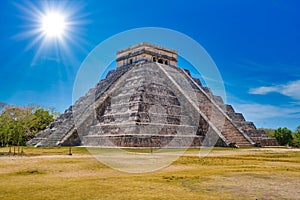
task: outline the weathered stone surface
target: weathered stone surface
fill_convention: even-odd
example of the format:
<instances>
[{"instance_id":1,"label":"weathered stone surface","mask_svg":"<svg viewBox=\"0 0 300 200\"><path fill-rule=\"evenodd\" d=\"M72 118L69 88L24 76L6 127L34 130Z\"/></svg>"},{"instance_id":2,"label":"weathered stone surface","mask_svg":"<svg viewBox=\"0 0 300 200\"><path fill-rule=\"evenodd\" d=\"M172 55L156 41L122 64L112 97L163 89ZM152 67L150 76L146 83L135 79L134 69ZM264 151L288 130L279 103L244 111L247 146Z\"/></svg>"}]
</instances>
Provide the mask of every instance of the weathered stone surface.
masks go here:
<instances>
[{"instance_id":1,"label":"weathered stone surface","mask_svg":"<svg viewBox=\"0 0 300 200\"><path fill-rule=\"evenodd\" d=\"M177 67L177 51L145 43L142 43L118 52L117 57L118 67L107 74L106 78L100 81L95 88L90 89L86 95L81 98L54 122L34 137L27 145L44 146L76 145L95 146L147 147L182 147L207 145L228 146L277 145L274 141L266 136L264 132L258 131L252 122L247 122L241 113L236 113L231 105L225 105L221 97L213 95L209 88L203 87L199 79L192 78L188 70L184 70Z\"/></svg>"}]
</instances>

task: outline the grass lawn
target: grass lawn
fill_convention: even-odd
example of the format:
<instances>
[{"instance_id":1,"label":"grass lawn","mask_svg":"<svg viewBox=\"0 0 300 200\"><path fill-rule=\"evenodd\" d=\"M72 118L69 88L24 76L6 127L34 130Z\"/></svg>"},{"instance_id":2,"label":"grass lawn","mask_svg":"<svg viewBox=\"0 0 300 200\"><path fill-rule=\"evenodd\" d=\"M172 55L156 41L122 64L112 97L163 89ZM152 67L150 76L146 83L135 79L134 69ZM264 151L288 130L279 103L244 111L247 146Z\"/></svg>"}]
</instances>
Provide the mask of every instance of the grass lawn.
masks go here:
<instances>
[{"instance_id":1,"label":"grass lawn","mask_svg":"<svg viewBox=\"0 0 300 200\"><path fill-rule=\"evenodd\" d=\"M133 174L116 171L99 162L83 147L72 147L72 156L68 156L68 148L39 148L25 147L23 156L7 156L8 148L0 148L0 199L85 199L214 199L257 199L261 200L280 199L300 199L300 149L276 148L249 148L245 149L215 148L207 157L198 157L199 149L188 149L185 154L171 165L161 170L155 172L142 174ZM148 149L138 149L130 151L146 153Z\"/></svg>"}]
</instances>

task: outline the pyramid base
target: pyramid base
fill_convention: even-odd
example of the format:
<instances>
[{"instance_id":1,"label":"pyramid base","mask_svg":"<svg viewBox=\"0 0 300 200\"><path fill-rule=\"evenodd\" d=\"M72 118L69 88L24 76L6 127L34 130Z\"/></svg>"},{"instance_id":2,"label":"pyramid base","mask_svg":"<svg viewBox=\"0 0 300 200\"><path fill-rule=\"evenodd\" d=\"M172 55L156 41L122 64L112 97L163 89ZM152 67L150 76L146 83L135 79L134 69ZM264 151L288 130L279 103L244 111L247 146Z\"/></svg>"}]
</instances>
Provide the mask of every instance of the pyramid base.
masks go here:
<instances>
[{"instance_id":1,"label":"pyramid base","mask_svg":"<svg viewBox=\"0 0 300 200\"><path fill-rule=\"evenodd\" d=\"M90 146L113 147L145 147L168 148L180 148L197 147L201 147L203 138L200 136L176 136L166 135L162 136L140 135L106 135L102 136L96 135L90 135L83 138L82 146Z\"/></svg>"}]
</instances>

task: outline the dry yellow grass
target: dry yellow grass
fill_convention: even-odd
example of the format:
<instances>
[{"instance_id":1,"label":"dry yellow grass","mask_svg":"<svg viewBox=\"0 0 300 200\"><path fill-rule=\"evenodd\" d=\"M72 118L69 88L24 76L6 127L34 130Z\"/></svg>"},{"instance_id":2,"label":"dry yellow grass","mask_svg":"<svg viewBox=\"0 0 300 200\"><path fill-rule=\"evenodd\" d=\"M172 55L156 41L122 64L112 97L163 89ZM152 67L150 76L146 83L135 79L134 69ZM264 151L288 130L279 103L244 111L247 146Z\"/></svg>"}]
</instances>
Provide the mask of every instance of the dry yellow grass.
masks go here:
<instances>
[{"instance_id":1,"label":"dry yellow grass","mask_svg":"<svg viewBox=\"0 0 300 200\"><path fill-rule=\"evenodd\" d=\"M73 156L68 156L68 148L49 148L45 149L25 148L25 156L21 157L5 156L6 148L0 149L0 199L261 199L300 199L300 149L270 148L231 149L215 148L208 157L198 158L198 149L190 149L174 163L165 169L151 173L141 174L130 174L116 171L102 164L95 159L83 148L73 148Z\"/></svg>"}]
</instances>

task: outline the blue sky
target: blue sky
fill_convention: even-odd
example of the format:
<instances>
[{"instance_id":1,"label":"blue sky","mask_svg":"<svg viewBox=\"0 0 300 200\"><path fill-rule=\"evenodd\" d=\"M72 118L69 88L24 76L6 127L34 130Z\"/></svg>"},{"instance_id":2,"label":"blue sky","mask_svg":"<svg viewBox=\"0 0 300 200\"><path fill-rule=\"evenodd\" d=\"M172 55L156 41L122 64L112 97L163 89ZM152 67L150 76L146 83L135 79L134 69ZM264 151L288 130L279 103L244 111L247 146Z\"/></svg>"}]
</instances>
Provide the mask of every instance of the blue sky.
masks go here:
<instances>
[{"instance_id":1,"label":"blue sky","mask_svg":"<svg viewBox=\"0 0 300 200\"><path fill-rule=\"evenodd\" d=\"M286 127L294 130L300 123L300 15L300 1L268 0L262 1L258 0L244 1L237 0L217 1L162 1L156 0L146 3L142 1L22 1L3 0L0 7L0 61L0 101L18 105L38 104L48 108L54 107L62 113L72 102L72 91L77 71L88 53L102 41L120 32L139 27L161 27L176 30L189 36L202 45L210 55L218 67L225 84L227 98L226 102L233 105L236 110L243 113L248 121L252 121L259 127L267 127L271 128ZM40 17L49 7L53 10L59 10L67 15L67 19L70 23L68 32L62 42L54 39L45 40L41 35L35 32L39 25Z\"/></svg>"}]
</instances>

